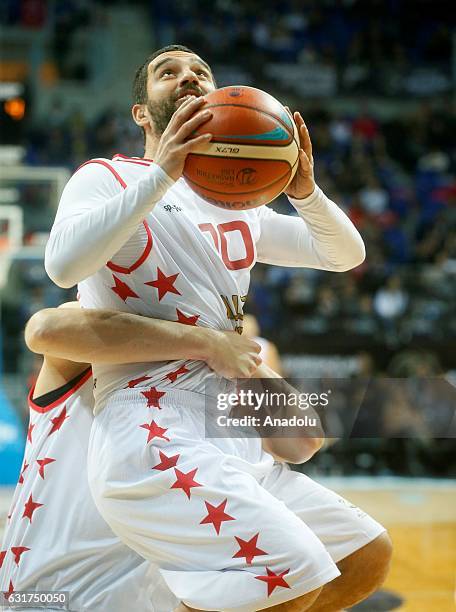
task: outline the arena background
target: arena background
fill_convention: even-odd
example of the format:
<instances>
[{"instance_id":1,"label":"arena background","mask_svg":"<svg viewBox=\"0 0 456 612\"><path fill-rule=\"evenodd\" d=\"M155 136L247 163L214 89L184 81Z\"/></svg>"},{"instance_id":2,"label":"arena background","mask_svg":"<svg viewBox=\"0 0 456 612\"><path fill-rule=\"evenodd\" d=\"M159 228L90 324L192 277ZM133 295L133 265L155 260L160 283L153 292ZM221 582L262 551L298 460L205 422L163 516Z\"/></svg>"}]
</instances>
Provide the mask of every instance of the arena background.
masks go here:
<instances>
[{"instance_id":1,"label":"arena background","mask_svg":"<svg viewBox=\"0 0 456 612\"><path fill-rule=\"evenodd\" d=\"M43 265L44 248L62 188L72 171L89 157L111 157L115 153L142 156L142 136L129 116L132 73L153 49L174 42L194 47L212 66L219 85L244 84L263 88L304 115L313 141L317 183L347 212L363 236L368 254L364 264L345 274L255 266L247 310L257 316L263 335L277 345L288 377L376 377L456 380L456 238L455 119L456 40L450 2L419 0L242 0L160 0L139 2L71 0L1 0L0 5L0 107L2 144L0 148L0 462L0 532L20 467L27 423L26 393L41 363L23 345L25 321L37 310L74 299L75 290L59 290L46 276ZM339 440L299 469L346 495L389 527L395 546L393 568L381 597L356 609L443 612L454 609L453 589L456 555L454 417L454 401L423 392L412 400L386 393L378 402L375 415L384 437ZM282 196L272 207L293 215L293 209ZM436 437L436 422L446 429Z\"/></svg>"}]
</instances>

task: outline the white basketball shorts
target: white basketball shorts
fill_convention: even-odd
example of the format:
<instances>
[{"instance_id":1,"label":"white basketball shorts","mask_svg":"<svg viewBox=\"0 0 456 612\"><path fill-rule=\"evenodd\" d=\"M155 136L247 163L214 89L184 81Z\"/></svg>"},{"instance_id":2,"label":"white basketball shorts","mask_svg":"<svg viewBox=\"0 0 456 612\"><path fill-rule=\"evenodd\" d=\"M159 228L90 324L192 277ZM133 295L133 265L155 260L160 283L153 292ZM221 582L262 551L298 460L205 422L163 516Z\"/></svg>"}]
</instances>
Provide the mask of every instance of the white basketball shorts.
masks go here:
<instances>
[{"instance_id":1,"label":"white basketball shorts","mask_svg":"<svg viewBox=\"0 0 456 612\"><path fill-rule=\"evenodd\" d=\"M89 481L95 502L101 514L124 543L158 566L167 586L179 600L196 609L236 612L253 612L296 598L320 587L340 575L336 562L373 540L385 530L382 526L335 494L302 475L274 462L271 456L263 451L259 439L204 439L204 396L186 391L162 391L145 387L123 390L112 395L105 408L95 417L90 440L88 459Z\"/></svg>"}]
</instances>

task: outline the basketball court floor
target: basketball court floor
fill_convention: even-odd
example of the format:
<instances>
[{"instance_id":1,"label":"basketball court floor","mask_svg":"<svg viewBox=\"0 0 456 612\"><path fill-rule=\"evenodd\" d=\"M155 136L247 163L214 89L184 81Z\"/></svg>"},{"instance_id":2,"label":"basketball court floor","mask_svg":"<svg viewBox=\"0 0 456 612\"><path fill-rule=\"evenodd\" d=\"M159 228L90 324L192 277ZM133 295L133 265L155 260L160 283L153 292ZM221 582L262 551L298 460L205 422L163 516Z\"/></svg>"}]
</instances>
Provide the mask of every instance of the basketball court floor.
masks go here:
<instances>
[{"instance_id":1,"label":"basketball court floor","mask_svg":"<svg viewBox=\"0 0 456 612\"><path fill-rule=\"evenodd\" d=\"M319 481L345 497L373 516L388 528L394 547L392 567L383 589L399 596L404 601L398 607L378 608L378 612L393 609L398 612L450 612L455 610L456 534L456 482L426 479L378 478L329 478ZM377 609L365 608L367 612L376 612Z\"/></svg>"}]
</instances>

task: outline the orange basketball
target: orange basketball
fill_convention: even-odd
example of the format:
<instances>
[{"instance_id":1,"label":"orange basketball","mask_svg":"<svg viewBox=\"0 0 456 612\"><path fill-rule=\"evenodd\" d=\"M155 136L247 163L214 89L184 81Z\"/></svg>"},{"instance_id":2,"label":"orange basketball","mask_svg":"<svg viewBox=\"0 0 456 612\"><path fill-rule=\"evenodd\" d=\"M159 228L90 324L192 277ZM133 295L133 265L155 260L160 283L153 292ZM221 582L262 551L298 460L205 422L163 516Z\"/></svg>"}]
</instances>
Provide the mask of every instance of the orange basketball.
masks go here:
<instances>
[{"instance_id":1,"label":"orange basketball","mask_svg":"<svg viewBox=\"0 0 456 612\"><path fill-rule=\"evenodd\" d=\"M213 117L200 127L196 134L208 132L214 135L209 144L203 144L198 151L188 155L183 174L190 187L211 204L228 209L251 209L270 202L286 189L297 169L299 148L299 136L294 122L280 102L266 92L248 86L229 86L217 90L205 96L208 102L203 107L213 112Z\"/></svg>"}]
</instances>

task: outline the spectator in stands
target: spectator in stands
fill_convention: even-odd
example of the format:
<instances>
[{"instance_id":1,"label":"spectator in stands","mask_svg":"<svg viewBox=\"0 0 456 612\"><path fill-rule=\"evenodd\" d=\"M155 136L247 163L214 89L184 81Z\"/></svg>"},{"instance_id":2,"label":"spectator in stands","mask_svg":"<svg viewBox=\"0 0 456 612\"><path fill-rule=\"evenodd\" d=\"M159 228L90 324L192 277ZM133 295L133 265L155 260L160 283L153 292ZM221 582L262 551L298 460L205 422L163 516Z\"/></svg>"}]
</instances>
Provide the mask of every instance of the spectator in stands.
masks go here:
<instances>
[{"instance_id":1,"label":"spectator in stands","mask_svg":"<svg viewBox=\"0 0 456 612\"><path fill-rule=\"evenodd\" d=\"M407 292L403 289L401 280L398 275L392 275L387 280L385 287L380 288L376 293L374 299L374 310L383 321L387 322L395 320L404 315L406 311L409 299Z\"/></svg>"}]
</instances>

